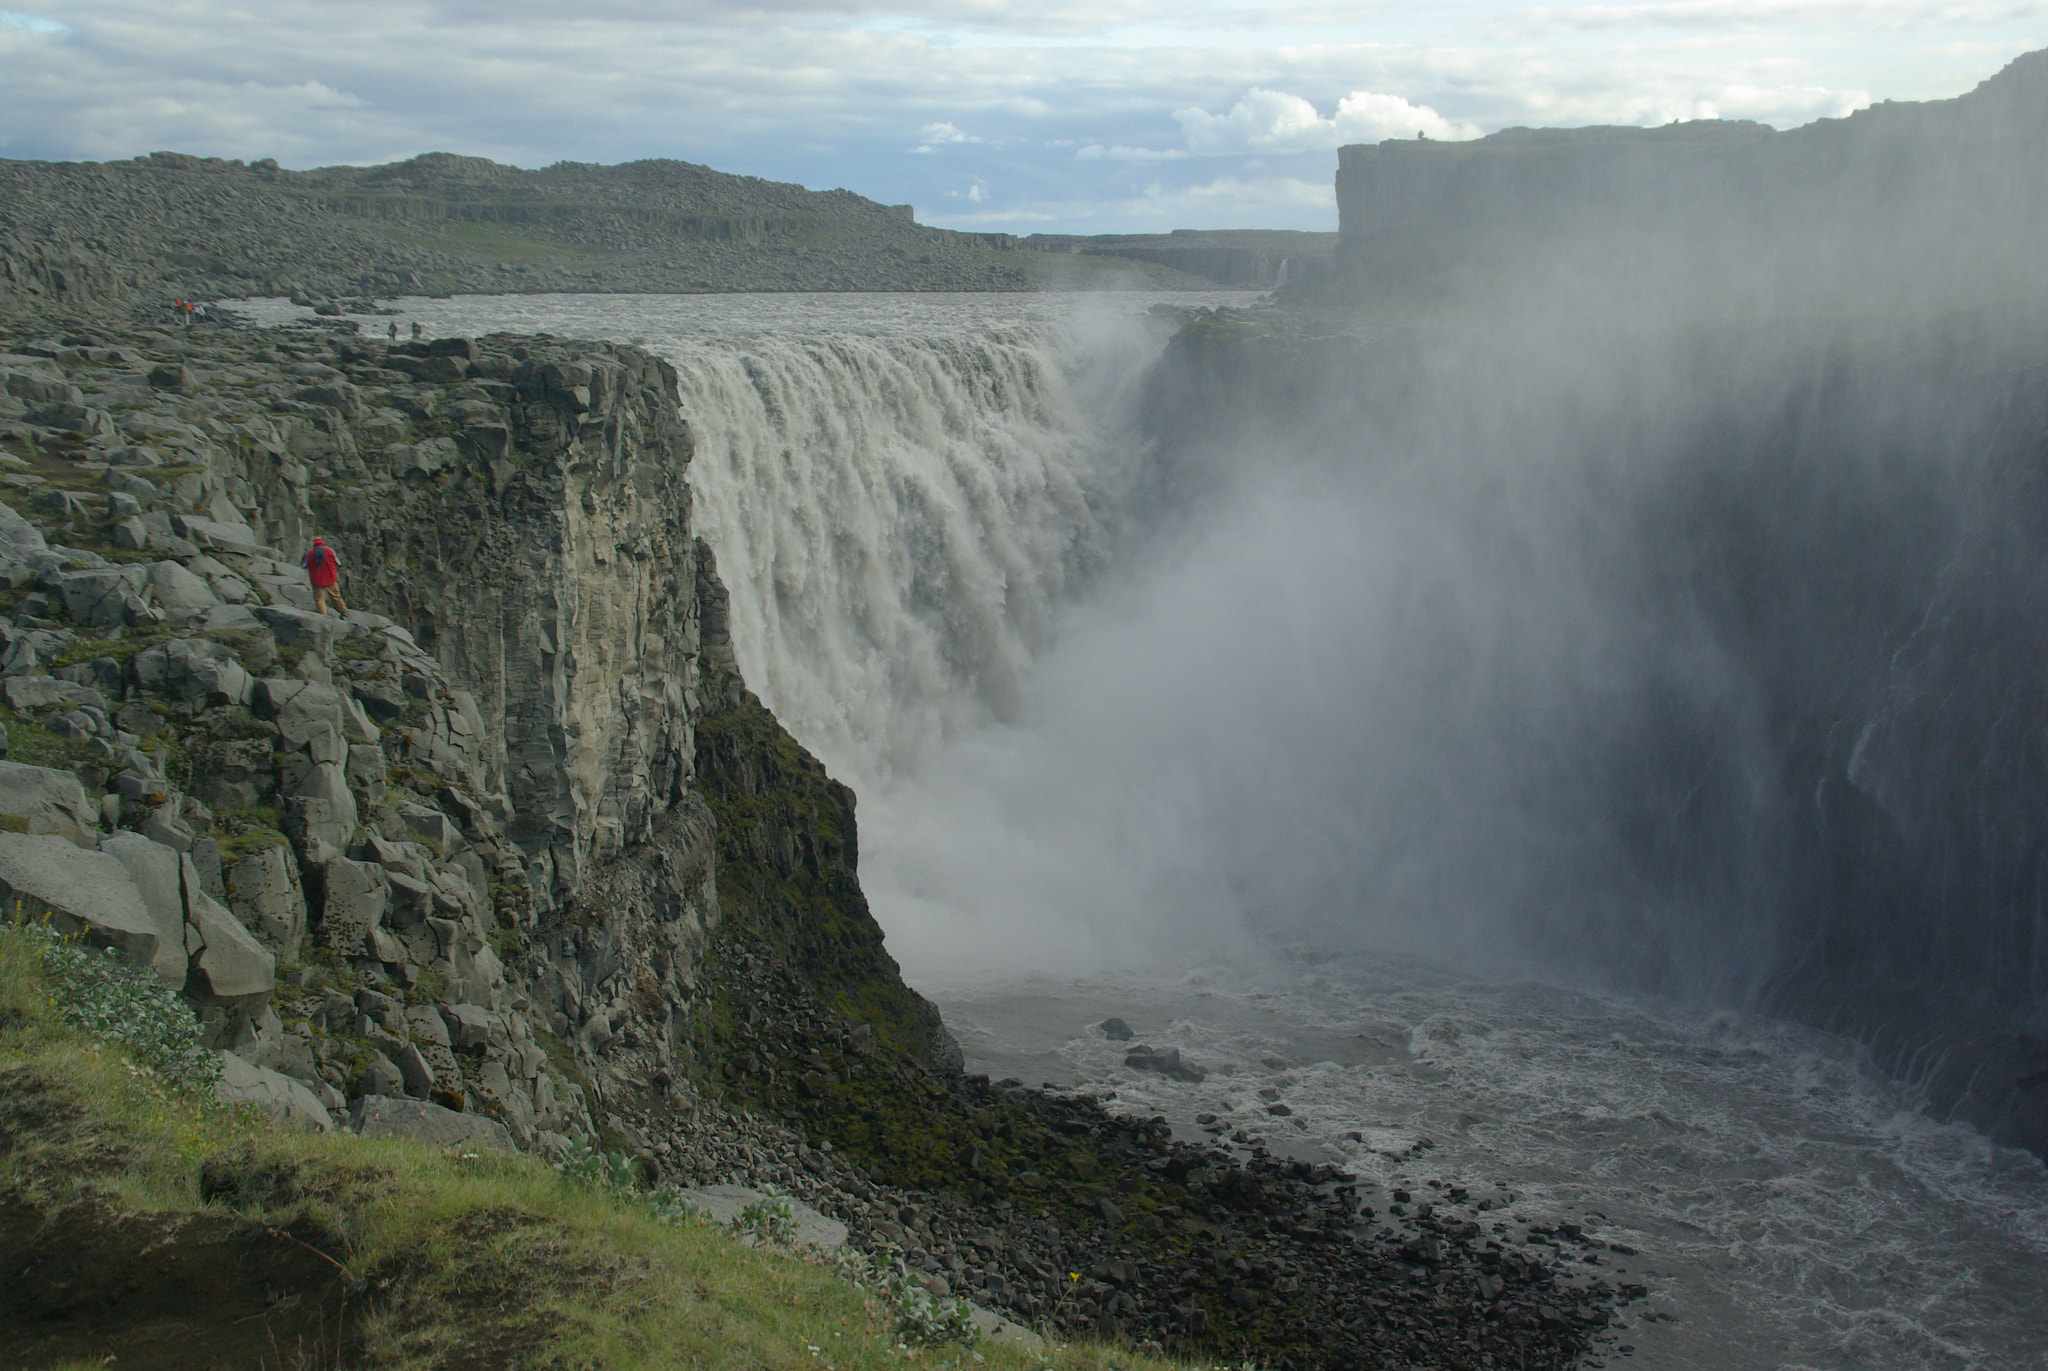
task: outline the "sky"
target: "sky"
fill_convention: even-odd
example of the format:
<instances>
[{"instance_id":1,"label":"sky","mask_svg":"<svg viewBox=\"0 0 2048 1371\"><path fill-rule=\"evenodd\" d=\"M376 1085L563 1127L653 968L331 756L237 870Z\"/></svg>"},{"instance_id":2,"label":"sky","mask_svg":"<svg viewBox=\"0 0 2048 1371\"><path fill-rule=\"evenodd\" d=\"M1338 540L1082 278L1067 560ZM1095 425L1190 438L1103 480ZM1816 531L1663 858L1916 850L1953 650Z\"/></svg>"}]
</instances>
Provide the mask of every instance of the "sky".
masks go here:
<instances>
[{"instance_id":1,"label":"sky","mask_svg":"<svg viewBox=\"0 0 2048 1371\"><path fill-rule=\"evenodd\" d=\"M1700 118L1755 119L1784 129L1881 101L1952 98L2048 40L2048 0L1701 0L1536 6L1457 0L1427 6L1226 0L758 0L584 0L574 5L507 0L13 0L33 8L0 11L0 157L109 160L165 150L305 166L382 163L433 150L478 155L525 167L666 157L916 207L920 221L958 229L1090 233L1241 227L1335 230L1334 148L1395 137L1467 138L1511 126L1651 125Z\"/></svg>"}]
</instances>

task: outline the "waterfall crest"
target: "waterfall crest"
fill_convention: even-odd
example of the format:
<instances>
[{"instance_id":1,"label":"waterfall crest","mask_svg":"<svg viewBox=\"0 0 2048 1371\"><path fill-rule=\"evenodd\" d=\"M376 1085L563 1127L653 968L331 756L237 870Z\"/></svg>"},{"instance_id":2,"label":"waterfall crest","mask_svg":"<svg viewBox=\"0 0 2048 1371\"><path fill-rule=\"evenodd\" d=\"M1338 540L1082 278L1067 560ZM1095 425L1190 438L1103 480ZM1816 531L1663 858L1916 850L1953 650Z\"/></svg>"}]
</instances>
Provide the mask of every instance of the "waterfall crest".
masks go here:
<instances>
[{"instance_id":1,"label":"waterfall crest","mask_svg":"<svg viewBox=\"0 0 2048 1371\"><path fill-rule=\"evenodd\" d=\"M1081 330L1057 322L1031 322L1002 327L929 332L833 333L758 338L744 353L712 348L676 356L683 407L694 429L693 487L698 517L732 593L733 635L743 670L786 725L856 786L909 771L934 744L1014 713L1032 656L1048 642L1060 605L1104 563L1117 475L1114 390L1153 347L1126 331L1093 356Z\"/></svg>"}]
</instances>

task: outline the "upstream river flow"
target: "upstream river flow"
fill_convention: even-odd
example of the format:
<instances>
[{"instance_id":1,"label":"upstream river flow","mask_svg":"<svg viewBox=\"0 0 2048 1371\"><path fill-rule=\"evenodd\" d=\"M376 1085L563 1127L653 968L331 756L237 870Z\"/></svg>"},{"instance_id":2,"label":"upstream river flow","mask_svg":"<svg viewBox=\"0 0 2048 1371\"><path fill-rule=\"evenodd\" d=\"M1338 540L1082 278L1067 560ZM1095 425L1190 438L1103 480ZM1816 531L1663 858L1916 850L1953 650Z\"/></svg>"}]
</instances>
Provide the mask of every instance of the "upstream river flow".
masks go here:
<instances>
[{"instance_id":1,"label":"upstream river flow","mask_svg":"<svg viewBox=\"0 0 2048 1371\"><path fill-rule=\"evenodd\" d=\"M1102 1095L1111 1109L1165 1114L1187 1139L1337 1162L1360 1176L1362 1201L1385 1215L1391 1188L1464 1187L1473 1218L1506 1243L1565 1219L1612 1243L1598 1274L1649 1288L1627 1312L1607 1364L1668 1368L1981 1368L2011 1371L2048 1366L2048 1175L2036 1159L1929 1118L1851 1042L1779 1023L1521 982L1479 984L1427 963L1349 960L1253 942L1176 968L1106 977L1087 965L1134 965L1106 911L1160 903L1157 889L1124 888L1079 800L1097 772L1061 763L1045 736L1047 661L1118 561L1120 493L1128 488L1131 397L1167 332L1148 308L1249 303L1251 296L894 296L484 297L397 301L401 335L529 331L639 343L673 361L694 439L695 512L732 592L735 644L747 678L804 743L861 793L863 883L910 981L936 1000L976 1071ZM1205 1079L1176 1082L1123 1064L1135 1045L1178 1048ZM238 306L268 325L307 317L274 300ZM1122 1017L1136 1036L1112 1041L1096 1025Z\"/></svg>"}]
</instances>

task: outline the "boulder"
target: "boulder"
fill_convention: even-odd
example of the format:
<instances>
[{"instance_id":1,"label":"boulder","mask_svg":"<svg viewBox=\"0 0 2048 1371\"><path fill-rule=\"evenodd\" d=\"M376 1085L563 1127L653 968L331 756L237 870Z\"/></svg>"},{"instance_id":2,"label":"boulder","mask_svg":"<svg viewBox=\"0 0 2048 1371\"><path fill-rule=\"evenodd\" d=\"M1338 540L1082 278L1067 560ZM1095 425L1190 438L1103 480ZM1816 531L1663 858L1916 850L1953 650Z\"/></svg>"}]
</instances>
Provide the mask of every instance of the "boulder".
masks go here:
<instances>
[{"instance_id":1,"label":"boulder","mask_svg":"<svg viewBox=\"0 0 2048 1371\"><path fill-rule=\"evenodd\" d=\"M260 545L254 532L245 524L195 515L180 515L172 517L172 525L177 534L201 550L219 550L247 553L256 551Z\"/></svg>"},{"instance_id":2,"label":"boulder","mask_svg":"<svg viewBox=\"0 0 2048 1371\"><path fill-rule=\"evenodd\" d=\"M272 631L281 643L316 653L323 657L330 655L335 642L350 631L345 619L287 605L267 605L256 610L257 615Z\"/></svg>"},{"instance_id":3,"label":"boulder","mask_svg":"<svg viewBox=\"0 0 2048 1371\"><path fill-rule=\"evenodd\" d=\"M307 914L303 893L295 876L291 855L284 845L270 845L228 867L223 877L230 907L244 925L277 955L288 957L296 952L306 930Z\"/></svg>"},{"instance_id":4,"label":"boulder","mask_svg":"<svg viewBox=\"0 0 2048 1371\"><path fill-rule=\"evenodd\" d=\"M389 900L389 884L382 867L345 858L335 858L323 867L320 921L326 942L341 955L364 955L370 930L381 925Z\"/></svg>"},{"instance_id":5,"label":"boulder","mask_svg":"<svg viewBox=\"0 0 2048 1371\"><path fill-rule=\"evenodd\" d=\"M0 502L0 554L20 555L24 553L47 551L47 542L40 530L11 506Z\"/></svg>"},{"instance_id":6,"label":"boulder","mask_svg":"<svg viewBox=\"0 0 2048 1371\"><path fill-rule=\"evenodd\" d=\"M323 798L294 796L287 799L287 830L299 845L302 866L322 866L338 857L346 848L356 828L357 816L352 795L344 806Z\"/></svg>"},{"instance_id":7,"label":"boulder","mask_svg":"<svg viewBox=\"0 0 2048 1371\"><path fill-rule=\"evenodd\" d=\"M274 1070L249 1064L233 1054L222 1054L222 1075L217 1087L217 1096L223 1103L252 1105L277 1122L311 1131L328 1131L334 1127L332 1116L313 1093L299 1082Z\"/></svg>"},{"instance_id":8,"label":"boulder","mask_svg":"<svg viewBox=\"0 0 2048 1371\"><path fill-rule=\"evenodd\" d=\"M45 916L60 933L81 933L94 943L119 949L128 965L153 970L169 984L184 985L186 953L182 942L166 943L159 934L158 925L121 860L50 835L0 832L0 906L17 918L33 920Z\"/></svg>"},{"instance_id":9,"label":"boulder","mask_svg":"<svg viewBox=\"0 0 2048 1371\"><path fill-rule=\"evenodd\" d=\"M148 583L156 605L163 611L166 621L175 626L180 626L201 615L219 603L208 582L174 561L161 561L149 565L147 572Z\"/></svg>"},{"instance_id":10,"label":"boulder","mask_svg":"<svg viewBox=\"0 0 2048 1371\"><path fill-rule=\"evenodd\" d=\"M162 947L186 950L186 914L180 867L181 853L133 831L113 833L100 841L99 850L117 859L127 871L154 922ZM186 967L180 965L174 978L165 967L158 967L159 974L182 990L186 980Z\"/></svg>"},{"instance_id":11,"label":"boulder","mask_svg":"<svg viewBox=\"0 0 2048 1371\"><path fill-rule=\"evenodd\" d=\"M28 834L54 835L82 848L97 848L99 809L89 801L77 777L72 772L0 761L0 820L18 819Z\"/></svg>"},{"instance_id":12,"label":"boulder","mask_svg":"<svg viewBox=\"0 0 2048 1371\"><path fill-rule=\"evenodd\" d=\"M202 631L209 632L226 630L239 631L267 631L255 612L241 602L216 604L202 613L197 625ZM239 582L227 582L222 577L209 580L210 587L217 593L223 589L239 586ZM246 596L246 587L242 586L240 591Z\"/></svg>"},{"instance_id":13,"label":"boulder","mask_svg":"<svg viewBox=\"0 0 2048 1371\"><path fill-rule=\"evenodd\" d=\"M452 1047L467 1051L482 1051L487 1045L494 1032L498 1031L497 1017L481 1006L467 1003L457 1003L440 1006Z\"/></svg>"},{"instance_id":14,"label":"boulder","mask_svg":"<svg viewBox=\"0 0 2048 1371\"><path fill-rule=\"evenodd\" d=\"M1125 1065L1134 1069L1155 1072L1179 1080L1198 1083L1205 1078L1205 1072L1184 1061L1178 1048L1155 1049L1141 1044L1126 1055Z\"/></svg>"},{"instance_id":15,"label":"boulder","mask_svg":"<svg viewBox=\"0 0 2048 1371\"><path fill-rule=\"evenodd\" d=\"M275 958L256 940L232 913L207 894L190 856L181 856L181 872L187 916L197 935L192 965L214 999L226 1000L267 997L275 986Z\"/></svg>"},{"instance_id":16,"label":"boulder","mask_svg":"<svg viewBox=\"0 0 2048 1371\"><path fill-rule=\"evenodd\" d=\"M20 676L7 679L0 691L9 707L17 711L58 707L73 709L88 706L106 712L109 705L101 692L74 682L48 676Z\"/></svg>"},{"instance_id":17,"label":"boulder","mask_svg":"<svg viewBox=\"0 0 2048 1371\"><path fill-rule=\"evenodd\" d=\"M42 360L10 355L0 367L0 392L33 405L69 404L83 406L82 391L66 382L62 372L53 364Z\"/></svg>"},{"instance_id":18,"label":"boulder","mask_svg":"<svg viewBox=\"0 0 2048 1371\"><path fill-rule=\"evenodd\" d=\"M59 589L69 615L77 622L98 627L115 627L127 622L127 601L142 594L149 582L145 568L131 565L99 568L58 574Z\"/></svg>"},{"instance_id":19,"label":"boulder","mask_svg":"<svg viewBox=\"0 0 2048 1371\"><path fill-rule=\"evenodd\" d=\"M460 1113L435 1104L417 1100L365 1094L351 1105L348 1127L363 1137L405 1139L438 1149L457 1148L511 1152L515 1151L509 1131L497 1120L477 1114Z\"/></svg>"},{"instance_id":20,"label":"boulder","mask_svg":"<svg viewBox=\"0 0 2048 1371\"><path fill-rule=\"evenodd\" d=\"M375 743L382 734L351 694L330 685L300 681L266 680L258 696L259 709L274 719L288 747L308 747L322 728L330 730L336 745ZM322 760L345 761L345 752L318 759Z\"/></svg>"}]
</instances>

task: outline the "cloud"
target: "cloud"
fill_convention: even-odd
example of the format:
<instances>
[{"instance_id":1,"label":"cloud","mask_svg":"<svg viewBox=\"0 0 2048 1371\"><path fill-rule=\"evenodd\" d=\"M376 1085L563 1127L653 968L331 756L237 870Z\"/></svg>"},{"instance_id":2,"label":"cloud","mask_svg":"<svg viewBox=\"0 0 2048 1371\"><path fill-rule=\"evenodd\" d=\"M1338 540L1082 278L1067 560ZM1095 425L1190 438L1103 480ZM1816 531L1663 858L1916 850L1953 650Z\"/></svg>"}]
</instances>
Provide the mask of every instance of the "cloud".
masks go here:
<instances>
[{"instance_id":1,"label":"cloud","mask_svg":"<svg viewBox=\"0 0 2048 1371\"><path fill-rule=\"evenodd\" d=\"M292 85L267 85L253 80L244 83L244 88L253 95L270 98L287 105L295 105L310 109L363 108L369 103L360 97L334 89L318 81L309 80Z\"/></svg>"},{"instance_id":2,"label":"cloud","mask_svg":"<svg viewBox=\"0 0 2048 1371\"><path fill-rule=\"evenodd\" d=\"M921 132L921 143L911 151L920 154L933 154L942 146L961 144L978 144L984 142L984 138L966 133L950 122L925 124Z\"/></svg>"},{"instance_id":3,"label":"cloud","mask_svg":"<svg viewBox=\"0 0 2048 1371\"><path fill-rule=\"evenodd\" d=\"M1111 161L1145 163L1171 161L1185 159L1190 155L1187 151L1175 149L1157 149L1120 145L1110 146L1094 143L1079 148L1075 154L1076 160L1085 161L1107 160Z\"/></svg>"},{"instance_id":4,"label":"cloud","mask_svg":"<svg viewBox=\"0 0 2048 1371\"><path fill-rule=\"evenodd\" d=\"M44 16L4 10L0 10L0 26L41 34L63 35L75 32L71 27L58 21Z\"/></svg>"},{"instance_id":5,"label":"cloud","mask_svg":"<svg viewBox=\"0 0 2048 1371\"><path fill-rule=\"evenodd\" d=\"M1356 90L1342 99L1334 116L1324 119L1309 100L1279 91L1253 88L1223 115L1211 114L1197 106L1176 110L1173 117L1181 124L1191 151L1205 156L1265 152L1303 152L1333 149L1343 144L1377 142L1390 138L1415 137L1418 133L1445 140L1475 138L1482 132L1475 124L1452 122L1428 106L1417 106L1398 96Z\"/></svg>"}]
</instances>

